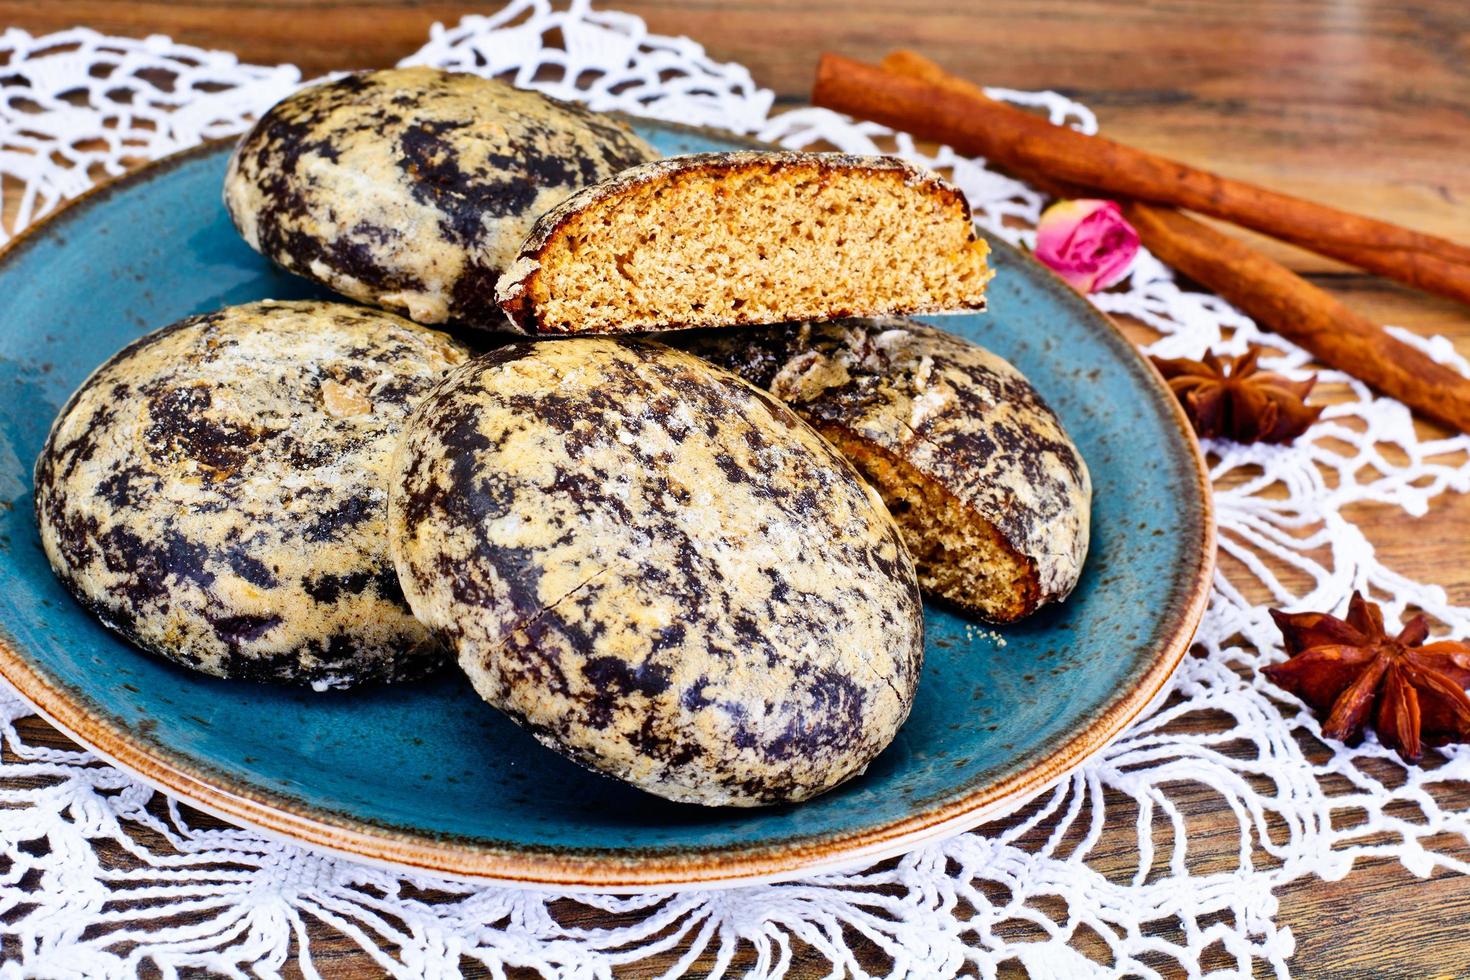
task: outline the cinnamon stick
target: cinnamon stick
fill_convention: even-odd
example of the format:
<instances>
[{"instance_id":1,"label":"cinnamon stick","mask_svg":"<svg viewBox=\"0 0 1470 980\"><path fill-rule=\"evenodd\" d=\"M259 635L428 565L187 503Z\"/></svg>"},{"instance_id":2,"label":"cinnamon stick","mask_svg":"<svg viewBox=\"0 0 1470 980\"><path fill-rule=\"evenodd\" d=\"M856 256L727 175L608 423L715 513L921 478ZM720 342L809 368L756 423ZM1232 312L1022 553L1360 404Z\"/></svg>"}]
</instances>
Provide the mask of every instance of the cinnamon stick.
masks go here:
<instances>
[{"instance_id":1,"label":"cinnamon stick","mask_svg":"<svg viewBox=\"0 0 1470 980\"><path fill-rule=\"evenodd\" d=\"M1404 344L1284 266L1232 238L1169 207L1124 200L1121 206L1145 246L1157 257L1233 303L1264 326L1302 346L1323 363L1353 375L1423 415L1464 432L1470 432L1470 381L1409 345ZM996 105L979 86L950 74L927 58L910 51L896 51L883 59L883 69L892 74L921 79L977 103ZM1086 196L1094 191L1061 183L1048 176L1018 168L1017 175L1050 193L1068 197ZM907 124L900 127L927 139L933 136Z\"/></svg>"},{"instance_id":2,"label":"cinnamon stick","mask_svg":"<svg viewBox=\"0 0 1470 980\"><path fill-rule=\"evenodd\" d=\"M1112 195L1171 205L1215 216L1422 289L1470 303L1470 247L1235 180L1102 138L1054 125L1023 110L988 100L981 101L943 85L830 54L821 56L812 103L925 136L1008 167L1098 189Z\"/></svg>"},{"instance_id":3,"label":"cinnamon stick","mask_svg":"<svg viewBox=\"0 0 1470 980\"><path fill-rule=\"evenodd\" d=\"M990 98L981 86L949 73L935 62L913 51L902 49L888 53L880 63L881 68L889 73L911 77L949 90L974 100L997 106L1005 105ZM1065 183L1044 174L1010 166L1011 173L1052 197L1077 199L1096 195L1093 189Z\"/></svg>"},{"instance_id":4,"label":"cinnamon stick","mask_svg":"<svg viewBox=\"0 0 1470 980\"><path fill-rule=\"evenodd\" d=\"M1277 262L1233 238L1176 210L1138 202L1122 201L1123 212L1149 250L1162 261L1226 299L1259 322L1306 349L1324 364L1340 369L1403 403L1423 416L1470 434L1470 382L1460 373L1386 333L1380 327Z\"/></svg>"}]
</instances>

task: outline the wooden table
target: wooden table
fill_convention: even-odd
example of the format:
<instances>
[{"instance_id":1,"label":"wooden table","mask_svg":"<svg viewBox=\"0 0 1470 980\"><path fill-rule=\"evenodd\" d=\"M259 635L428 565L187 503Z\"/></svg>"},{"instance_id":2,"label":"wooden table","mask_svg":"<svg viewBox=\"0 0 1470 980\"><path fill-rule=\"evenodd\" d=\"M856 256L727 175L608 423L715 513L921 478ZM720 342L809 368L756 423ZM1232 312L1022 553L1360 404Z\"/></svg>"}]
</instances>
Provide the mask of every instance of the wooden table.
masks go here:
<instances>
[{"instance_id":1,"label":"wooden table","mask_svg":"<svg viewBox=\"0 0 1470 980\"><path fill-rule=\"evenodd\" d=\"M652 31L700 39L715 58L740 61L786 105L804 102L818 52L826 48L873 61L895 46L914 47L973 80L1023 89L1055 88L1096 109L1105 131L1116 138L1272 187L1470 242L1470 5L1463 1L1379 3L1344 0L1176 0L1166 5L1080 0L800 0L616 0L616 7L644 16ZM0 24L40 32L78 25L127 36L163 33L190 44L233 50L249 62L298 64L307 72L387 65L421 45L433 21L453 22L470 8L461 3L345 0L198 0L131 2L111 0L0 0ZM1444 874L1417 880L1394 862L1362 866L1344 882L1300 881L1282 890L1279 920L1298 940L1294 968L1303 977L1417 977L1470 974L1470 879ZM1444 496L1419 520L1385 507L1363 507L1354 515L1390 566L1413 578L1442 584L1456 603L1470 603L1470 497ZM1470 354L1470 308L1414 292L1270 242L1264 247L1376 320L1452 337L1462 353ZM1235 820L1203 797L1191 804L1192 853L1207 862L1212 848L1233 863ZM329 976L373 970L365 959L327 938L317 965ZM1125 858L1132 828L1116 847L1098 849ZM1470 807L1470 786L1456 802Z\"/></svg>"}]
</instances>

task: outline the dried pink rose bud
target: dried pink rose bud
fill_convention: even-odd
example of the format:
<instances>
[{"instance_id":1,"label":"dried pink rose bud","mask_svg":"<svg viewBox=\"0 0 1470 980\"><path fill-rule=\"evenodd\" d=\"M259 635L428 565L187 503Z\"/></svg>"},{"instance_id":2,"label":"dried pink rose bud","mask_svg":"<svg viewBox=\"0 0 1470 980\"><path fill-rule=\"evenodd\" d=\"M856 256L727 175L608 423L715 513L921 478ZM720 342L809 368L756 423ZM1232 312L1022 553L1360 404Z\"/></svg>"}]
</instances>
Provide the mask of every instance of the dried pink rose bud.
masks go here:
<instances>
[{"instance_id":1,"label":"dried pink rose bud","mask_svg":"<svg viewBox=\"0 0 1470 980\"><path fill-rule=\"evenodd\" d=\"M1139 236L1123 217L1120 207L1111 200L1071 200L1056 202L1042 213L1037 229L1036 258L1055 271L1074 288L1083 293L1095 292L1115 284L1126 275L1139 249Z\"/></svg>"}]
</instances>

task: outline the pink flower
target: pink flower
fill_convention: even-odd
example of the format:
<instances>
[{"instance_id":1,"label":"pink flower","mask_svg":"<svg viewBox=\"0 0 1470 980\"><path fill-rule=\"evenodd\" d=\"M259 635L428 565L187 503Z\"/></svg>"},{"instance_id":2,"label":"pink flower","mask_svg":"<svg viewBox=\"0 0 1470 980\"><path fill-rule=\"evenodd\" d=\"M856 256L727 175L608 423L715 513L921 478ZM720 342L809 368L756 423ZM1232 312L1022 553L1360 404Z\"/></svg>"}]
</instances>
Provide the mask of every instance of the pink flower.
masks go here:
<instances>
[{"instance_id":1,"label":"pink flower","mask_svg":"<svg viewBox=\"0 0 1470 980\"><path fill-rule=\"evenodd\" d=\"M1036 258L1055 271L1074 288L1083 293L1096 292L1117 283L1125 276L1139 250L1139 236L1123 217L1118 203L1105 200L1071 200L1054 203L1042 214L1037 230Z\"/></svg>"}]
</instances>

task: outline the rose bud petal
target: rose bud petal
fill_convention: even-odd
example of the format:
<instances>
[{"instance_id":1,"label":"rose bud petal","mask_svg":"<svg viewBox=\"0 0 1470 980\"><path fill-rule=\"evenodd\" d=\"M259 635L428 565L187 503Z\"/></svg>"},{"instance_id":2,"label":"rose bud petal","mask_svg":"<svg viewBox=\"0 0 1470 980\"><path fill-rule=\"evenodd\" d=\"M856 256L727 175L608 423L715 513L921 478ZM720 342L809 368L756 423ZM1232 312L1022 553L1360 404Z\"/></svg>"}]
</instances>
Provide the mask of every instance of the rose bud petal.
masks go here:
<instances>
[{"instance_id":1,"label":"rose bud petal","mask_svg":"<svg viewBox=\"0 0 1470 980\"><path fill-rule=\"evenodd\" d=\"M1123 217L1120 207L1114 202L1105 200L1073 200L1057 202L1044 211L1038 224L1035 257L1055 271L1074 288L1083 293L1094 292L1116 284L1127 274L1139 249L1139 235Z\"/></svg>"}]
</instances>

